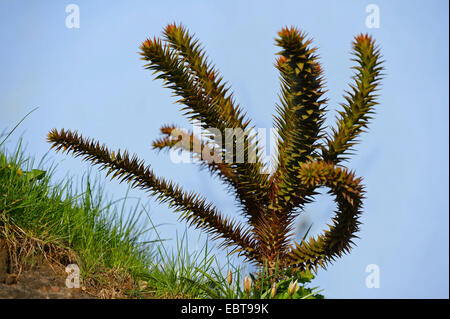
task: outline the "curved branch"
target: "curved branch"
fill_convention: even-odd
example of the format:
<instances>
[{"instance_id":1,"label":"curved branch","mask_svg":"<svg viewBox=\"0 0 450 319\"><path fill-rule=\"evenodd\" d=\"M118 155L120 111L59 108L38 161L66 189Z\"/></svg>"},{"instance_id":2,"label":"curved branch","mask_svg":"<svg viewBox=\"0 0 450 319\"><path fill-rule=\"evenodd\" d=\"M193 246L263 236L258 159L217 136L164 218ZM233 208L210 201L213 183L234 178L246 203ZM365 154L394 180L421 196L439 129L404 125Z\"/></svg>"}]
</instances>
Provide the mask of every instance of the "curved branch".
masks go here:
<instances>
[{"instance_id":1,"label":"curved branch","mask_svg":"<svg viewBox=\"0 0 450 319\"><path fill-rule=\"evenodd\" d=\"M356 237L355 233L359 230L359 223L358 218L361 213L363 195L364 191L361 182L361 178L355 178L354 173L349 171L345 168L335 166L334 164L321 161L313 161L301 165L298 176L304 184L312 189L323 186L330 188L330 192L334 194L338 209L332 223L327 230L316 238L311 238L308 242L304 242L300 244L296 243L289 253L287 258L289 266L302 270L308 269L317 271L318 266L325 268L327 264L343 254L348 253L353 243L352 239Z\"/></svg>"}]
</instances>

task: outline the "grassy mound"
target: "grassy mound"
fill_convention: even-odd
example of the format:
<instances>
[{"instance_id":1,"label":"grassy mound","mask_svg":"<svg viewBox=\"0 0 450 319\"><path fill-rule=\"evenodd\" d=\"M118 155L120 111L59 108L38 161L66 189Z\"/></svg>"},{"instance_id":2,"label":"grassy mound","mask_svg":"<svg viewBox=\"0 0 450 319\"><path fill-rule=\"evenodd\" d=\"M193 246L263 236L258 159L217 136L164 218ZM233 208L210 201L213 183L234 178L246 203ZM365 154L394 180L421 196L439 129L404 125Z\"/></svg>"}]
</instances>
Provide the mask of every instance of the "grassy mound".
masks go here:
<instances>
[{"instance_id":1,"label":"grassy mound","mask_svg":"<svg viewBox=\"0 0 450 319\"><path fill-rule=\"evenodd\" d=\"M127 220L118 216L111 203L104 203L101 189L92 186L88 177L85 183L85 189L81 195L74 194L70 181L54 186L50 185L51 172L33 168L33 160L25 159L19 148L8 158L4 152L0 152L0 235L7 241L10 258L9 267L11 273L19 273L23 269L45 261L60 269L70 264L77 264L80 269L84 289L95 297L100 294L119 297L132 294L136 287L136 282L146 279L152 253L148 245L140 241L143 229L137 226L138 216L132 213Z\"/></svg>"}]
</instances>

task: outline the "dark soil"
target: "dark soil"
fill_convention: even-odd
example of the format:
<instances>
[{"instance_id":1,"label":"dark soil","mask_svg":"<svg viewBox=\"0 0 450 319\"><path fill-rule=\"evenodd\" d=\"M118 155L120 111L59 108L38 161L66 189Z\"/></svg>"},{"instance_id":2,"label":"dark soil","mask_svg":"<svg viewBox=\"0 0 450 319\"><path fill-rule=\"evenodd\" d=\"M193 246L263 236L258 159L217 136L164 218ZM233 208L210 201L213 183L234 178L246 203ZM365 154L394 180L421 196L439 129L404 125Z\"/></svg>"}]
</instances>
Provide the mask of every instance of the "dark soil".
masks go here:
<instances>
[{"instance_id":1,"label":"dark soil","mask_svg":"<svg viewBox=\"0 0 450 319\"><path fill-rule=\"evenodd\" d=\"M67 288L65 282L66 274L60 270L47 264L38 265L24 271L19 274L9 273L9 256L5 241L0 238L0 299L65 299L69 298L73 299L88 298L93 298L80 289Z\"/></svg>"}]
</instances>

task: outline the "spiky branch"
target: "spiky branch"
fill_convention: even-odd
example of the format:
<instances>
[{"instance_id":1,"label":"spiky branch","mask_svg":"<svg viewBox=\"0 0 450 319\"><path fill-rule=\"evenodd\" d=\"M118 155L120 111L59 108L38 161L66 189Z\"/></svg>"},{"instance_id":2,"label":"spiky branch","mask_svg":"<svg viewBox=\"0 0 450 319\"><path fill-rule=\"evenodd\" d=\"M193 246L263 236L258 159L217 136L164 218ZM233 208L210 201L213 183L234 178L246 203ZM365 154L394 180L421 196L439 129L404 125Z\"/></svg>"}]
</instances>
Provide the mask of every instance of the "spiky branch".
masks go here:
<instances>
[{"instance_id":1,"label":"spiky branch","mask_svg":"<svg viewBox=\"0 0 450 319\"><path fill-rule=\"evenodd\" d=\"M326 137L326 146L322 146L322 156L324 160L337 163L348 159L349 152L358 142L357 138L367 127L374 113L374 107L378 104L376 92L378 88L382 75L383 70L380 50L375 44L371 36L361 34L354 39L353 46L353 61L358 64L352 68L357 71L353 77L353 82L350 86L350 91L346 91L345 97L346 102L341 104L344 110L339 112L339 117L337 121L337 128L332 128L332 134Z\"/></svg>"},{"instance_id":2,"label":"spiky branch","mask_svg":"<svg viewBox=\"0 0 450 319\"><path fill-rule=\"evenodd\" d=\"M304 242L300 245L295 243L288 255L289 265L304 269L317 269L317 265L325 268L326 264L344 253L349 252L354 237L360 223L357 219L361 212L362 202L364 191L361 182L361 178L356 178L353 172L349 172L346 168L337 167L333 164L320 161L302 163L297 176L305 186L312 189L322 186L328 187L335 196L335 200L338 210L331 226L324 233L315 238L312 237L308 242Z\"/></svg>"},{"instance_id":3,"label":"spiky branch","mask_svg":"<svg viewBox=\"0 0 450 319\"><path fill-rule=\"evenodd\" d=\"M106 176L111 175L111 179L116 178L121 182L129 182L132 187L144 189L162 203L168 203L176 212L180 212L180 219L185 221L213 235L217 238L223 238L225 246L234 246L240 250L248 257L255 258L255 246L248 231L241 225L223 216L214 206L198 195L192 192L188 193L183 191L181 187L174 183L154 175L153 171L134 155L130 158L127 151L110 152L107 147L92 139L85 139L76 132L62 131L52 130L48 136L48 140L56 150L72 154L76 157L80 156L89 161L94 165L99 165L101 169L106 170Z\"/></svg>"},{"instance_id":4,"label":"spiky branch","mask_svg":"<svg viewBox=\"0 0 450 319\"><path fill-rule=\"evenodd\" d=\"M188 34L187 30L182 25L169 24L164 31L164 36L167 42L163 44L159 39L147 39L141 47L142 59L148 62L145 67L160 74L155 78L166 80L166 87L171 88L178 95L182 97L178 102L185 105L181 110L193 120L198 120L203 124L203 128L207 130L212 127L220 130L222 136L226 137L226 129L235 128L241 129L245 132L250 131L249 122L242 113L239 107L235 105L231 94L227 94L229 90L219 76L217 71L206 60L205 54L200 48L198 41ZM231 185L240 201L246 215L253 225L260 216L260 212L264 209L260 204L266 202L269 184L266 176L261 173L263 166L259 157L260 152L254 139L244 134L244 149L240 150L246 154L256 153L255 162L234 163L230 165L241 182L236 184L226 178L225 182ZM225 161L225 153L230 150L222 149L223 157L221 161ZM235 147L230 151L236 151Z\"/></svg>"}]
</instances>

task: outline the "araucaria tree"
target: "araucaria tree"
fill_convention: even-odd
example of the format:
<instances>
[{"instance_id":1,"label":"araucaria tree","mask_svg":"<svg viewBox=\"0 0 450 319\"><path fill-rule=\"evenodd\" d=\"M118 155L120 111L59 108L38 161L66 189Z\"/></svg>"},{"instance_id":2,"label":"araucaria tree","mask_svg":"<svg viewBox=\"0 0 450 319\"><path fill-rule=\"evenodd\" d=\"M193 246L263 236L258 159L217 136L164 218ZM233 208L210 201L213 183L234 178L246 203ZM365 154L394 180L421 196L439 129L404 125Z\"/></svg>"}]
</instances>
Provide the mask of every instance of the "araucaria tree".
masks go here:
<instances>
[{"instance_id":1,"label":"araucaria tree","mask_svg":"<svg viewBox=\"0 0 450 319\"><path fill-rule=\"evenodd\" d=\"M166 202L188 223L222 240L222 245L232 247L249 261L273 271L277 267L294 271L317 270L350 250L358 230L364 192L360 177L342 165L358 141L358 137L368 126L376 104L376 93L383 71L380 52L371 36L362 34L355 37L352 46L355 72L336 121L335 127L326 130L324 126L325 105L323 77L316 50L304 33L293 27L281 29L275 43L281 48L275 64L280 73L281 85L280 103L276 107L275 126L278 130L276 169L270 173L265 173L261 147L253 135L246 133L254 128L234 99L218 72L208 61L197 39L193 38L183 26L171 23L164 29L163 39L153 38L143 42L140 53L147 69L151 70L177 95L185 115L201 123L202 129L212 134L197 136L172 124L161 127L162 137L152 144L155 149L175 150L181 148L199 158L200 165L220 177L236 197L246 222L239 223L224 215L212 204L198 194L184 191L179 185L155 175L152 169L134 155L130 157L127 151L110 152L107 147L92 139L85 139L76 132L53 129L48 135L48 141L57 149L72 153L98 165L114 178L145 190L162 202ZM298 243L292 240L294 219L315 196L319 187L325 187L334 195L337 208L331 225L320 235ZM232 143L224 143L231 128L245 133L236 135ZM246 154L246 161L237 160L241 154Z\"/></svg>"}]
</instances>

